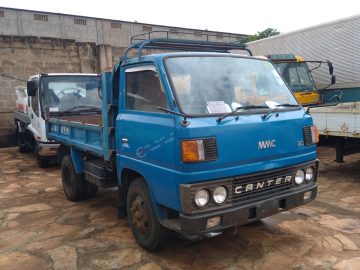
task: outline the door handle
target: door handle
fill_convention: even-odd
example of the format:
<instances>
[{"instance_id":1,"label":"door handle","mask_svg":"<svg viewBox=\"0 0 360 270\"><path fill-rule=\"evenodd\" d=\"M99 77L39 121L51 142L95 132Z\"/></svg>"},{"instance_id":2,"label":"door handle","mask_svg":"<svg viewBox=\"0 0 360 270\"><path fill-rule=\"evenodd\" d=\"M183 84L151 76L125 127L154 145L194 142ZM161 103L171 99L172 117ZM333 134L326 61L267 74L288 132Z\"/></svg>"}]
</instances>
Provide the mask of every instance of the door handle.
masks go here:
<instances>
[{"instance_id":1,"label":"door handle","mask_svg":"<svg viewBox=\"0 0 360 270\"><path fill-rule=\"evenodd\" d=\"M33 114L31 114L31 118L33 119Z\"/></svg>"},{"instance_id":2,"label":"door handle","mask_svg":"<svg viewBox=\"0 0 360 270\"><path fill-rule=\"evenodd\" d=\"M122 138L121 140L122 144L127 144L128 142L128 138Z\"/></svg>"}]
</instances>

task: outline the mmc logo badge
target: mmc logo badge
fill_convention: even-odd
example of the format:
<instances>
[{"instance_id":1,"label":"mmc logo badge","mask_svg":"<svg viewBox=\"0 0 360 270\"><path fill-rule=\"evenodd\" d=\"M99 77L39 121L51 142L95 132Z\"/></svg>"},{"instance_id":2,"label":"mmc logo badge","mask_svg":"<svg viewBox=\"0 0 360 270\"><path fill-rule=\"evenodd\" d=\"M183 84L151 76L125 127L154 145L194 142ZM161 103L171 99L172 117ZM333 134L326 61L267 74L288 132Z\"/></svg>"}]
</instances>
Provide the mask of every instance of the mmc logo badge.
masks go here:
<instances>
[{"instance_id":1,"label":"mmc logo badge","mask_svg":"<svg viewBox=\"0 0 360 270\"><path fill-rule=\"evenodd\" d=\"M258 144L258 148L259 150L271 148L275 148L276 146L276 141L274 140L267 140L263 141L259 141Z\"/></svg>"}]
</instances>

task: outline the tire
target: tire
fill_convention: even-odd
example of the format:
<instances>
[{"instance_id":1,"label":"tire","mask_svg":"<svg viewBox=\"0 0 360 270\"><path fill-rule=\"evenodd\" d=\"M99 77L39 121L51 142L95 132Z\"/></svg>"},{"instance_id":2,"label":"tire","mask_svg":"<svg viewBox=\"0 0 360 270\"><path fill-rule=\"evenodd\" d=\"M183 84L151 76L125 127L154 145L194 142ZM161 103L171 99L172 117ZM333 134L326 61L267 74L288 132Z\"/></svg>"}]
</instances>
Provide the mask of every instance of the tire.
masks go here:
<instances>
[{"instance_id":1,"label":"tire","mask_svg":"<svg viewBox=\"0 0 360 270\"><path fill-rule=\"evenodd\" d=\"M49 159L46 157L40 156L38 153L37 156L37 161L38 165L40 168L44 168L49 167L50 163Z\"/></svg>"},{"instance_id":2,"label":"tire","mask_svg":"<svg viewBox=\"0 0 360 270\"><path fill-rule=\"evenodd\" d=\"M263 223L261 219L260 220L256 220L248 223L244 226L253 227L257 227L262 225Z\"/></svg>"},{"instance_id":3,"label":"tire","mask_svg":"<svg viewBox=\"0 0 360 270\"><path fill-rule=\"evenodd\" d=\"M98 187L95 185L87 181L86 180L85 186L86 184L86 198L92 198L96 196L98 191Z\"/></svg>"},{"instance_id":4,"label":"tire","mask_svg":"<svg viewBox=\"0 0 360 270\"><path fill-rule=\"evenodd\" d=\"M79 201L85 199L87 196L86 184L86 180L84 178L83 174L77 174L74 169L71 157L67 154L63 159L61 165L61 174L63 189L66 196L68 200L73 201Z\"/></svg>"},{"instance_id":5,"label":"tire","mask_svg":"<svg viewBox=\"0 0 360 270\"><path fill-rule=\"evenodd\" d=\"M20 132L19 127L16 128L17 142L18 150L20 153L24 153L28 152L28 148L25 142L25 134L24 132Z\"/></svg>"},{"instance_id":6,"label":"tire","mask_svg":"<svg viewBox=\"0 0 360 270\"><path fill-rule=\"evenodd\" d=\"M133 233L138 244L146 250L153 251L160 248L167 240L170 232L160 224L159 221L155 215L149 190L147 185L142 177L135 179L130 185L127 195L127 212L128 218L132 232Z\"/></svg>"}]
</instances>

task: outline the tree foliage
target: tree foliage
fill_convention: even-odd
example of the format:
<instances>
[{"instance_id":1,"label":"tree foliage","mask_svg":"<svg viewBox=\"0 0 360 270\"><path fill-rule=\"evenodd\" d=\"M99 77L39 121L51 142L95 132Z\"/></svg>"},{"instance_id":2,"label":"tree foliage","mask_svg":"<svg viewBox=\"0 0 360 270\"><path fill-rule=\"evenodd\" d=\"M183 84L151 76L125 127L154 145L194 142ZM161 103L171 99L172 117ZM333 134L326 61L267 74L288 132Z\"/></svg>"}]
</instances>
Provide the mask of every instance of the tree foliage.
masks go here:
<instances>
[{"instance_id":1,"label":"tree foliage","mask_svg":"<svg viewBox=\"0 0 360 270\"><path fill-rule=\"evenodd\" d=\"M258 40L269 37L274 36L280 34L280 32L275 29L271 28L268 28L262 31L259 31L254 35L247 36L244 41L245 43L253 41Z\"/></svg>"}]
</instances>

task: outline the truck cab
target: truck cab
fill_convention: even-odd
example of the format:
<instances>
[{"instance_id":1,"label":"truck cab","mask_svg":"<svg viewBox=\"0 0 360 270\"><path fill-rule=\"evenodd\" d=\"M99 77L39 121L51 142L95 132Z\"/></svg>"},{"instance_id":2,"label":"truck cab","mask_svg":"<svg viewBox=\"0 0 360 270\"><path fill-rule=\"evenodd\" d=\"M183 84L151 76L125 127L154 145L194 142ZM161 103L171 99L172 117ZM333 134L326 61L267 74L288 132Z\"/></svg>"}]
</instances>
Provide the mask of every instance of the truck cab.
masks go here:
<instances>
[{"instance_id":1,"label":"truck cab","mask_svg":"<svg viewBox=\"0 0 360 270\"><path fill-rule=\"evenodd\" d=\"M279 72L299 102L304 106L311 105L319 104L323 102L322 93L316 88L311 72L316 69L319 68L322 63L327 63L329 67L329 72L333 79L334 78L333 73L332 63L329 61L325 62L321 61L305 61L302 57L291 54L271 54L266 56L272 61ZM308 65L309 63L318 65L311 69L310 69ZM336 83L335 81L329 85Z\"/></svg>"},{"instance_id":2,"label":"truck cab","mask_svg":"<svg viewBox=\"0 0 360 270\"><path fill-rule=\"evenodd\" d=\"M17 137L19 152L33 151L37 155L38 165L41 167L46 167L51 159L57 157L57 152L59 144L47 138L45 128L45 121L48 116L49 112L54 112L61 113L78 103L78 99L86 93L86 88L92 87L97 95L98 79L98 74L57 73L52 73L48 74L39 74L30 77L27 83L27 87L17 87L16 92L17 98L14 116L17 129ZM100 105L100 98L97 98L96 103Z\"/></svg>"},{"instance_id":3,"label":"truck cab","mask_svg":"<svg viewBox=\"0 0 360 270\"><path fill-rule=\"evenodd\" d=\"M78 117L70 118L50 117L47 124L47 136L61 144L62 154L62 180L66 197L74 202L95 195L88 190L100 186L118 186L118 214L128 217L130 226L139 245L148 250L153 250L161 246L169 230L174 231L192 239L258 220L312 201L316 197L318 164L316 153L316 130L310 115L306 114L270 61L266 59L230 53L231 50L247 50L244 44L179 40L157 38L138 41L128 48L112 72L102 74L102 105L101 124L95 126ZM144 54L145 49L180 50L180 52ZM130 50L136 50L136 57L128 57Z\"/></svg>"}]
</instances>

